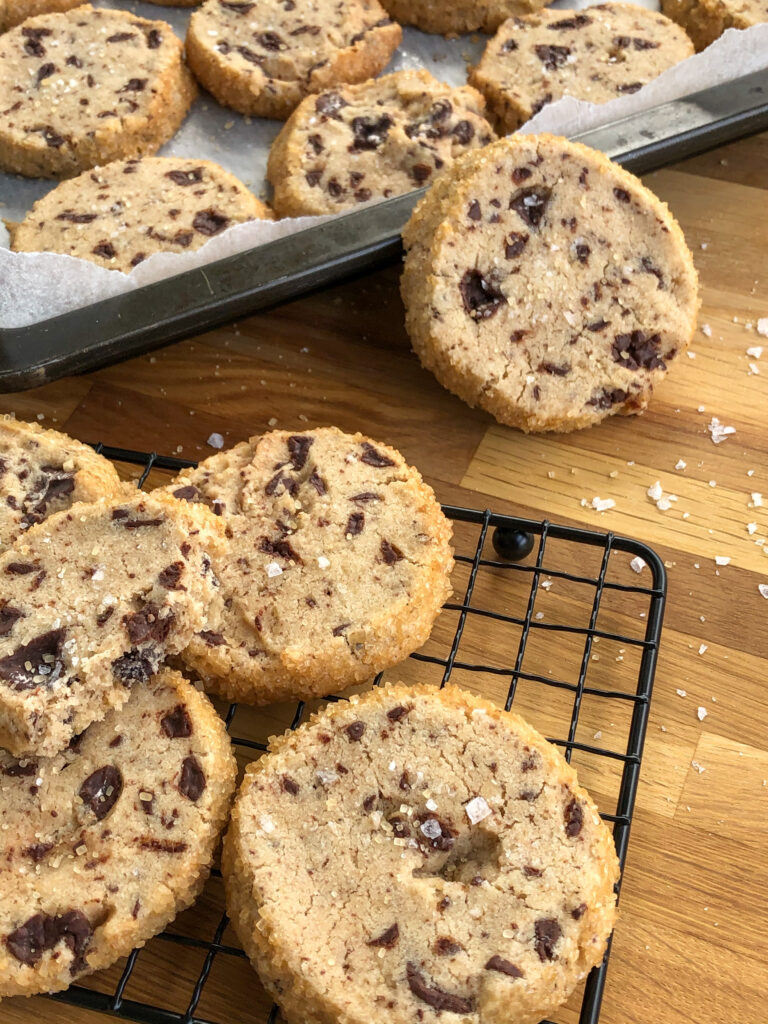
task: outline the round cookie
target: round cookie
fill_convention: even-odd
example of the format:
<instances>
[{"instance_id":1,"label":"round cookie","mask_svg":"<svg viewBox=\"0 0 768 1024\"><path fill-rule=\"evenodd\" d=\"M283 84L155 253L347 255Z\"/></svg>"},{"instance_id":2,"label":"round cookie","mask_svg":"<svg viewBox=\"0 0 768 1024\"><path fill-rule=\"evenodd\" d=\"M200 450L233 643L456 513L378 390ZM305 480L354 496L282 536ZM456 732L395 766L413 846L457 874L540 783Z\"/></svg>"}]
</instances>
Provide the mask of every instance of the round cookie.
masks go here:
<instances>
[{"instance_id":1,"label":"round cookie","mask_svg":"<svg viewBox=\"0 0 768 1024\"><path fill-rule=\"evenodd\" d=\"M256 218L271 219L271 212L238 179L213 162L190 159L153 157L112 163L62 183L37 202L21 223L9 226L12 250L57 252L86 259L126 273L155 252L181 252L195 250L229 226Z\"/></svg>"},{"instance_id":2,"label":"round cookie","mask_svg":"<svg viewBox=\"0 0 768 1024\"><path fill-rule=\"evenodd\" d=\"M488 44L480 62L470 73L470 81L487 99L489 108L496 116L500 131L512 132L548 103L567 95L595 103L603 103L622 95L635 92L664 71L693 54L693 45L685 32L663 15L640 6L626 3L605 3L580 12L546 9L534 14L508 20Z\"/></svg>"},{"instance_id":3,"label":"round cookie","mask_svg":"<svg viewBox=\"0 0 768 1024\"><path fill-rule=\"evenodd\" d=\"M527 431L568 431L598 423L608 415L642 412L672 360L686 349L694 332L698 307L697 276L681 230L666 206L634 177L597 152L554 136L514 135L459 159L437 182L416 209L403 235L407 254L401 284L409 335L418 357L443 385L472 405L479 405L501 422Z\"/></svg>"},{"instance_id":4,"label":"round cookie","mask_svg":"<svg viewBox=\"0 0 768 1024\"><path fill-rule=\"evenodd\" d=\"M450 590L449 575L452 568L451 529L431 490L395 450L358 434L348 435L332 427L294 435L280 430L253 438L180 474L165 491L189 502L204 502L219 514L227 529L229 551L212 562L219 586L208 610L207 623L182 654L187 664L200 673L208 690L253 704L323 695L371 678L375 673L400 661L425 642Z\"/></svg>"},{"instance_id":5,"label":"round cookie","mask_svg":"<svg viewBox=\"0 0 768 1024\"><path fill-rule=\"evenodd\" d=\"M76 505L32 527L0 557L0 745L16 756L54 754L62 750L75 735L128 700L133 685L146 682L168 654L178 653L205 624L206 612L213 595L211 562L221 543L222 526L206 508L186 506L167 497L139 494L126 501L109 500Z\"/></svg>"},{"instance_id":6,"label":"round cookie","mask_svg":"<svg viewBox=\"0 0 768 1024\"><path fill-rule=\"evenodd\" d=\"M431 182L434 176L463 152L483 146L496 136L484 117L485 104L481 96L471 87L451 88L423 71L401 71L358 85L348 86L305 98L286 123L270 149L267 176L274 189L274 206L280 217L331 213L350 208L368 200L402 194Z\"/></svg>"},{"instance_id":7,"label":"round cookie","mask_svg":"<svg viewBox=\"0 0 768 1024\"><path fill-rule=\"evenodd\" d=\"M383 69L401 41L402 32L376 0L261 0L209 0L191 16L186 39L187 59L197 79L224 105L246 114L285 120L304 97L339 84L365 81Z\"/></svg>"},{"instance_id":8,"label":"round cookie","mask_svg":"<svg viewBox=\"0 0 768 1024\"><path fill-rule=\"evenodd\" d=\"M615 919L615 884L620 873L612 838L594 804L558 751L520 718L461 690L397 686L381 688L329 707L295 732L272 740L269 752L247 769L224 844L223 866L229 915L245 949L289 1024L446 1024L535 1024L558 1007L602 956Z\"/></svg>"},{"instance_id":9,"label":"round cookie","mask_svg":"<svg viewBox=\"0 0 768 1024\"><path fill-rule=\"evenodd\" d=\"M37 16L0 37L0 169L29 176L65 178L113 160L152 153L176 133L196 94L194 81L182 58L182 45L165 22L144 20L130 13L85 5L66 12Z\"/></svg>"},{"instance_id":10,"label":"round cookie","mask_svg":"<svg viewBox=\"0 0 768 1024\"><path fill-rule=\"evenodd\" d=\"M62 752L50 758L17 760L0 750L3 799L0 812L0 997L62 990L84 974L107 967L154 935L195 899L207 878L218 837L226 820L237 771L224 725L206 698L176 672L165 669L144 684L133 688L124 707L86 730Z\"/></svg>"},{"instance_id":11,"label":"round cookie","mask_svg":"<svg viewBox=\"0 0 768 1024\"><path fill-rule=\"evenodd\" d=\"M746 29L757 24L768 22L768 0L661 0L661 7L664 14L681 25L693 41L697 51L701 51L717 39L727 28Z\"/></svg>"},{"instance_id":12,"label":"round cookie","mask_svg":"<svg viewBox=\"0 0 768 1024\"><path fill-rule=\"evenodd\" d=\"M124 487L112 463L88 446L57 431L44 429L37 424L18 421L8 415L0 418L0 552L9 546L19 535L48 516L69 507L75 502L88 501L121 493Z\"/></svg>"},{"instance_id":13,"label":"round cookie","mask_svg":"<svg viewBox=\"0 0 768 1024\"><path fill-rule=\"evenodd\" d=\"M478 31L492 33L508 18L538 10L545 5L546 0L381 0L382 4L391 15L403 24L416 26L426 32L449 35Z\"/></svg>"},{"instance_id":14,"label":"round cookie","mask_svg":"<svg viewBox=\"0 0 768 1024\"><path fill-rule=\"evenodd\" d=\"M42 14L65 11L69 10L80 5L81 0L0 0L0 33L18 25L27 19Z\"/></svg>"}]
</instances>

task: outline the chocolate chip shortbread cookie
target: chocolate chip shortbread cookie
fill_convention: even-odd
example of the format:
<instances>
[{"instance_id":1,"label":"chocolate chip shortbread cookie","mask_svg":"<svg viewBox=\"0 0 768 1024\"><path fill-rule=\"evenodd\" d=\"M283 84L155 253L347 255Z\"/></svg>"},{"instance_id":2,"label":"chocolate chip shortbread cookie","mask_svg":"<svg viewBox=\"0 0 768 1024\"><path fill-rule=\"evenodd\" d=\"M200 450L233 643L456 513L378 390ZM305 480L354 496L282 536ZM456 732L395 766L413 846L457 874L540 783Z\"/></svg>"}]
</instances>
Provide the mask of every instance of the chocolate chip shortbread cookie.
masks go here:
<instances>
[{"instance_id":1,"label":"chocolate chip shortbread cookie","mask_svg":"<svg viewBox=\"0 0 768 1024\"><path fill-rule=\"evenodd\" d=\"M214 692L255 704L325 694L364 680L402 659L425 642L450 588L448 578L452 567L451 530L431 490L395 450L358 434L348 435L332 427L297 434L279 431L253 438L184 472L166 490L178 499L210 505L226 525L229 550L212 562L219 585L208 611L206 627L197 633L182 656Z\"/></svg>"},{"instance_id":2,"label":"chocolate chip shortbread cookie","mask_svg":"<svg viewBox=\"0 0 768 1024\"><path fill-rule=\"evenodd\" d=\"M131 691L126 705L76 737L64 751L52 757L18 760L0 750L0 775L3 797L0 813L0 997L62 990L82 975L108 966L161 930L181 910L190 905L204 884L234 788L236 767L224 726L205 696L175 672L166 669Z\"/></svg>"},{"instance_id":3,"label":"chocolate chip shortbread cookie","mask_svg":"<svg viewBox=\"0 0 768 1024\"><path fill-rule=\"evenodd\" d=\"M189 159L152 157L108 164L60 184L35 204L22 223L10 225L11 247L17 251L51 251L80 257L127 273L154 252L182 252L197 249L230 225L258 218L271 218L271 212L235 177L212 162Z\"/></svg>"},{"instance_id":4,"label":"chocolate chip shortbread cookie","mask_svg":"<svg viewBox=\"0 0 768 1024\"><path fill-rule=\"evenodd\" d=\"M28 18L42 14L69 10L80 5L81 0L0 0L0 32L4 32L13 27L20 24Z\"/></svg>"},{"instance_id":5,"label":"chocolate chip shortbread cookie","mask_svg":"<svg viewBox=\"0 0 768 1024\"><path fill-rule=\"evenodd\" d=\"M90 447L57 431L44 429L36 424L16 420L4 415L0 420L0 551L9 546L19 535L51 514L69 507L76 502L97 500L102 497L119 494L123 488L114 466Z\"/></svg>"},{"instance_id":6,"label":"chocolate chip shortbread cookie","mask_svg":"<svg viewBox=\"0 0 768 1024\"><path fill-rule=\"evenodd\" d=\"M522 719L460 690L397 686L378 689L332 706L295 732L272 740L268 754L248 768L225 841L223 864L230 917L247 953L290 1024L413 1024L440 1024L454 1019L466 1024L535 1024L561 1004L587 972L601 960L615 917L614 887L619 871L611 835L562 755Z\"/></svg>"},{"instance_id":7,"label":"chocolate chip shortbread cookie","mask_svg":"<svg viewBox=\"0 0 768 1024\"><path fill-rule=\"evenodd\" d=\"M0 558L0 744L15 755L52 755L63 749L73 736L127 701L133 684L146 682L168 654L179 652L205 623L206 610L212 598L211 558L218 552L222 528L207 509L188 507L167 497L138 494L130 500L78 504L29 529Z\"/></svg>"},{"instance_id":8,"label":"chocolate chip shortbread cookie","mask_svg":"<svg viewBox=\"0 0 768 1024\"><path fill-rule=\"evenodd\" d=\"M525 14L543 7L547 0L380 0L388 12L402 24L413 25L427 32L450 35L476 31L493 32L507 19L512 16Z\"/></svg>"},{"instance_id":9,"label":"chocolate chip shortbread cookie","mask_svg":"<svg viewBox=\"0 0 768 1024\"><path fill-rule=\"evenodd\" d=\"M37 177L71 177L86 169L118 159L153 152L176 132L197 92L194 82L182 59L182 45L165 22L144 20L130 13L84 5L68 12L43 15L31 19L0 37L0 169Z\"/></svg>"},{"instance_id":10,"label":"chocolate chip shortbread cookie","mask_svg":"<svg viewBox=\"0 0 768 1024\"><path fill-rule=\"evenodd\" d=\"M188 61L197 78L222 104L246 114L285 119L305 96L344 82L362 82L382 70L401 41L401 28L389 19L377 0L257 0L209 0L191 16L186 41Z\"/></svg>"},{"instance_id":11,"label":"chocolate chip shortbread cookie","mask_svg":"<svg viewBox=\"0 0 768 1024\"><path fill-rule=\"evenodd\" d=\"M479 64L470 73L470 81L486 98L490 109L497 117L501 131L512 132L550 102L567 94L597 104L636 91L670 67L693 54L693 45L685 32L663 15L640 6L626 3L607 3L580 11L546 10L507 21L489 43Z\"/></svg>"},{"instance_id":12,"label":"chocolate chip shortbread cookie","mask_svg":"<svg viewBox=\"0 0 768 1024\"><path fill-rule=\"evenodd\" d=\"M267 175L274 188L274 207L280 216L334 213L374 198L385 198L422 187L461 153L485 145L495 136L484 116L485 103L479 93L470 87L452 88L439 82L425 71L401 71L358 85L343 87L304 99L277 137L270 152Z\"/></svg>"},{"instance_id":13,"label":"chocolate chip shortbread cookie","mask_svg":"<svg viewBox=\"0 0 768 1024\"><path fill-rule=\"evenodd\" d=\"M471 405L479 405L501 422L528 431L568 431L598 423L608 415L642 412L671 362L687 348L695 328L698 305L697 276L681 230L667 208L633 176L597 152L557 137L516 135L461 158L437 182L417 208L403 235L407 253L402 283L408 331L421 362L447 387Z\"/></svg>"},{"instance_id":14,"label":"chocolate chip shortbread cookie","mask_svg":"<svg viewBox=\"0 0 768 1024\"><path fill-rule=\"evenodd\" d=\"M697 51L703 50L722 34L727 28L745 29L757 24L768 22L768 0L661 0L662 11L669 17L680 24L692 39Z\"/></svg>"}]
</instances>

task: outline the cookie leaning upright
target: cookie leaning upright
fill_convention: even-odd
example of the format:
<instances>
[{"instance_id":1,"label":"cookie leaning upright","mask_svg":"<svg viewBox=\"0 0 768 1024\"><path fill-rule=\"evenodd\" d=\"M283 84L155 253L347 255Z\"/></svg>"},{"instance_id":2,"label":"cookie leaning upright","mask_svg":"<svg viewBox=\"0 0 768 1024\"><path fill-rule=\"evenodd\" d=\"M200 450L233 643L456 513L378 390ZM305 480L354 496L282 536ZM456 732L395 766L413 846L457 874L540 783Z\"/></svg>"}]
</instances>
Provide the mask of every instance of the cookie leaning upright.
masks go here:
<instances>
[{"instance_id":1,"label":"cookie leaning upright","mask_svg":"<svg viewBox=\"0 0 768 1024\"><path fill-rule=\"evenodd\" d=\"M38 425L3 416L0 420L0 551L4 550L21 534L50 515L69 507L76 502L91 501L121 493L124 486L111 462L95 452L92 448L57 431L45 429Z\"/></svg>"},{"instance_id":2,"label":"cookie leaning upright","mask_svg":"<svg viewBox=\"0 0 768 1024\"><path fill-rule=\"evenodd\" d=\"M220 550L222 526L206 508L190 508L166 497L139 494L127 500L106 499L92 504L76 504L26 531L0 558L1 601L0 612L0 745L18 757L29 754L51 755L63 749L75 735L127 701L134 684L146 682L168 655L178 653L204 624L214 585L210 560Z\"/></svg>"},{"instance_id":3,"label":"cookie leaning upright","mask_svg":"<svg viewBox=\"0 0 768 1024\"><path fill-rule=\"evenodd\" d=\"M127 273L155 252L182 252L195 250L229 226L254 219L271 219L271 212L236 177L210 161L179 158L151 157L111 163L59 184L36 203L21 223L9 226L12 250L56 252L91 260L103 266Z\"/></svg>"},{"instance_id":4,"label":"cookie leaning upright","mask_svg":"<svg viewBox=\"0 0 768 1024\"><path fill-rule=\"evenodd\" d=\"M334 90L305 98L289 119L270 149L267 175L274 189L274 206L279 216L295 216L338 212L374 198L386 198L422 187L462 153L486 144L496 136L484 116L485 104L479 93L467 86L452 89L423 70L397 72L359 85L341 86Z\"/></svg>"},{"instance_id":5,"label":"cookie leaning upright","mask_svg":"<svg viewBox=\"0 0 768 1024\"><path fill-rule=\"evenodd\" d=\"M190 905L207 878L220 831L226 821L237 770L224 725L206 698L176 672L165 669L141 685L133 687L125 707L92 725L62 752L52 757L17 760L0 751L3 800L0 809L0 997L62 990L84 974L107 967L160 931L177 913Z\"/></svg>"},{"instance_id":6,"label":"cookie leaning upright","mask_svg":"<svg viewBox=\"0 0 768 1024\"><path fill-rule=\"evenodd\" d=\"M408 332L417 355L443 385L472 405L480 405L500 422L528 431L568 431L592 425L615 413L627 415L642 411L673 360L685 351L694 332L698 307L697 275L683 234L667 207L634 177L597 152L555 136L515 135L461 158L444 174L417 207L403 234L407 253L401 285Z\"/></svg>"},{"instance_id":7,"label":"cookie leaning upright","mask_svg":"<svg viewBox=\"0 0 768 1024\"><path fill-rule=\"evenodd\" d=\"M427 32L443 34L450 36L473 31L493 32L508 18L529 13L543 7L547 0L382 0L383 6L402 24L413 25Z\"/></svg>"},{"instance_id":8,"label":"cookie leaning upright","mask_svg":"<svg viewBox=\"0 0 768 1024\"><path fill-rule=\"evenodd\" d=\"M0 168L10 172L39 177L65 178L113 160L154 152L176 132L197 93L193 79L182 59L182 45L165 22L144 20L130 13L84 5L68 12L37 16L0 37Z\"/></svg>"},{"instance_id":9,"label":"cookie leaning upright","mask_svg":"<svg viewBox=\"0 0 768 1024\"><path fill-rule=\"evenodd\" d=\"M669 19L655 11L630 3L606 3L581 11L545 10L505 22L487 46L479 64L470 71L469 80L485 97L502 130L512 132L546 105L567 94L592 103L602 103L634 92L669 68L693 54L693 44L683 30Z\"/></svg>"},{"instance_id":10,"label":"cookie leaning upright","mask_svg":"<svg viewBox=\"0 0 768 1024\"><path fill-rule=\"evenodd\" d=\"M558 1007L603 955L615 918L614 885L620 873L611 834L560 752L520 718L458 688L383 687L330 706L296 731L271 741L269 752L247 769L224 844L223 864L229 915L247 953L289 1024L413 1024L440 1024L455 1019L464 1024L535 1024Z\"/></svg>"},{"instance_id":11,"label":"cookie leaning upright","mask_svg":"<svg viewBox=\"0 0 768 1024\"><path fill-rule=\"evenodd\" d=\"M299 4L282 0L209 0L191 16L186 39L187 59L197 79L224 105L243 113L285 120L304 97L341 83L362 82L383 70L401 40L402 32L376 0L305 0Z\"/></svg>"},{"instance_id":12,"label":"cookie leaning upright","mask_svg":"<svg viewBox=\"0 0 768 1024\"><path fill-rule=\"evenodd\" d=\"M401 660L425 642L450 590L449 575L452 568L451 529L432 491L396 450L357 434L351 436L331 427L299 434L277 431L249 440L182 473L164 490L184 501L209 505L226 526L229 549L212 563L219 585L209 608L205 628L195 636L182 656L213 692L254 704L324 695L364 680Z\"/></svg>"},{"instance_id":13,"label":"cookie leaning upright","mask_svg":"<svg viewBox=\"0 0 768 1024\"><path fill-rule=\"evenodd\" d=\"M698 52L703 50L718 38L726 29L731 28L743 30L762 23L768 23L768 0L662 0L661 7L664 14L680 24L692 39Z\"/></svg>"}]
</instances>

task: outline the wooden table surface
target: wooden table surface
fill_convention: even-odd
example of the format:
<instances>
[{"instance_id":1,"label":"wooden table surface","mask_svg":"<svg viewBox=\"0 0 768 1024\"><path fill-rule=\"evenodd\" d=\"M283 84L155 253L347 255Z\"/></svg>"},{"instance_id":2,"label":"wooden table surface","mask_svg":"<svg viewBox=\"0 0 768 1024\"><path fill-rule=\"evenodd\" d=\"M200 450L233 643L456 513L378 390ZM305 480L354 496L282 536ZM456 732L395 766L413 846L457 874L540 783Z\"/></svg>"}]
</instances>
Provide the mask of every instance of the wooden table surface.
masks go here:
<instances>
[{"instance_id":1,"label":"wooden table surface","mask_svg":"<svg viewBox=\"0 0 768 1024\"><path fill-rule=\"evenodd\" d=\"M768 581L768 339L757 334L757 321L768 314L768 134L712 152L646 177L681 222L701 276L704 307L690 353L672 371L646 414L566 436L525 437L464 406L423 371L408 347L395 267L103 371L0 399L1 409L66 430L76 437L197 459L212 453L205 440L216 431L230 444L275 426L299 430L330 422L392 443L420 468L442 501L622 533L652 544L668 567L669 599L637 807L601 1021L605 1024L675 1024L766 1020L768 849L768 602L757 586ZM264 1000L251 972L215 967L198 1012L224 1024L256 1024L264 1019ZM141 954L130 998L159 998L166 1006L199 969L203 953L187 966L175 945L155 941L161 952ZM96 1021L87 1011L35 999L7 1001L0 1006L1 1024ZM541 597L544 616L558 614L558 599L577 617L589 604L556 581ZM548 692L520 696L524 712L545 731L556 712ZM612 782L590 763L577 764L603 809L609 809ZM607 745L623 724L595 707L585 722ZM538 663L551 673L569 654L556 638L540 646ZM607 686L627 669L616 651L605 650L599 667ZM506 682L467 675L457 680L502 700ZM678 499L664 512L646 495L655 481ZM736 431L716 446L707 428L714 416ZM215 928L215 891L209 890L197 918ZM268 733L281 721L280 710L260 712L257 727ZM601 514L590 506L595 497L615 499L615 508ZM575 1022L577 1000L556 1019ZM107 991L119 972L92 982ZM446 612L439 622L438 639L450 632ZM650 581L627 568L627 583ZM402 676L425 675L412 661ZM628 620L634 614L628 606L615 612ZM746 350L763 345L763 358Z\"/></svg>"}]
</instances>

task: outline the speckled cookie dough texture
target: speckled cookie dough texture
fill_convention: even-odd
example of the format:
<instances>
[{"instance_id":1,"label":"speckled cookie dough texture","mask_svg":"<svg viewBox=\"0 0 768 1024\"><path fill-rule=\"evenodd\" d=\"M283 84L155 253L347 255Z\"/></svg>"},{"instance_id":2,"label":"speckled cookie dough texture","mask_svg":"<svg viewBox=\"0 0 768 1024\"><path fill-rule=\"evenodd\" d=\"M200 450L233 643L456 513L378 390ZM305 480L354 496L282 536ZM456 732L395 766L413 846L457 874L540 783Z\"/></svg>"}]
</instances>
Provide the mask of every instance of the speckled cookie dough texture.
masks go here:
<instances>
[{"instance_id":1,"label":"speckled cookie dough texture","mask_svg":"<svg viewBox=\"0 0 768 1024\"><path fill-rule=\"evenodd\" d=\"M186 41L187 59L197 79L224 105L243 113L285 120L304 97L339 84L362 82L382 71L402 39L402 32L376 0L209 0L191 16Z\"/></svg>"},{"instance_id":2,"label":"speckled cookie dough texture","mask_svg":"<svg viewBox=\"0 0 768 1024\"><path fill-rule=\"evenodd\" d=\"M35 204L22 223L10 226L11 248L17 251L42 251L62 253L90 260L107 268L128 272L155 252L183 252L197 249L233 224L259 218L271 219L271 212L238 179L213 162L189 159L151 157L112 163L62 183Z\"/></svg>"},{"instance_id":3,"label":"speckled cookie dough texture","mask_svg":"<svg viewBox=\"0 0 768 1024\"><path fill-rule=\"evenodd\" d=\"M41 15L0 36L0 169L29 176L65 178L113 160L153 153L177 131L197 92L194 81L182 58L182 44L165 22L144 20L130 13L84 5L64 13Z\"/></svg>"},{"instance_id":4,"label":"speckled cookie dough texture","mask_svg":"<svg viewBox=\"0 0 768 1024\"><path fill-rule=\"evenodd\" d=\"M422 362L448 388L471 405L480 405L500 422L528 431L569 431L594 424L615 413L627 415L642 411L673 360L686 350L694 331L698 307L697 276L682 233L667 207L634 177L597 152L553 136L516 135L461 158L437 182L416 209L403 235L407 253L401 285L411 343Z\"/></svg>"},{"instance_id":5,"label":"speckled cookie dough texture","mask_svg":"<svg viewBox=\"0 0 768 1024\"><path fill-rule=\"evenodd\" d=\"M247 769L225 841L223 863L229 915L245 949L289 1024L535 1024L555 1010L602 956L614 922L618 865L612 838L592 801L558 751L522 720L458 688L384 687L332 706L293 733L271 740L269 753Z\"/></svg>"},{"instance_id":6,"label":"speckled cookie dough texture","mask_svg":"<svg viewBox=\"0 0 768 1024\"><path fill-rule=\"evenodd\" d=\"M697 51L701 51L713 42L728 28L745 29L757 24L768 22L768 0L662 0L661 4L663 13L680 24L692 39Z\"/></svg>"},{"instance_id":7,"label":"speckled cookie dough texture","mask_svg":"<svg viewBox=\"0 0 768 1024\"><path fill-rule=\"evenodd\" d=\"M480 62L470 73L470 82L486 97L490 111L497 117L500 130L511 133L547 104L567 94L594 103L602 103L636 91L670 67L693 54L693 44L683 30L661 14L633 4L617 3L590 7L585 11L543 10L535 14L508 20L488 44Z\"/></svg>"},{"instance_id":8,"label":"speckled cookie dough texture","mask_svg":"<svg viewBox=\"0 0 768 1024\"><path fill-rule=\"evenodd\" d=\"M207 698L174 671L165 670L133 690L126 705L80 735L62 752L52 757L18 760L0 750L0 781L3 797L0 807L0 997L62 990L84 974L107 967L160 931L178 912L189 906L204 884L234 788L236 768L226 731Z\"/></svg>"},{"instance_id":9,"label":"speckled cookie dough texture","mask_svg":"<svg viewBox=\"0 0 768 1024\"><path fill-rule=\"evenodd\" d=\"M452 88L436 80L427 71L401 71L358 85L348 86L306 98L293 113L271 147L267 175L274 188L274 206L280 217L331 213L352 208L368 200L402 194L429 183L460 154L488 143L496 136L484 116L485 103L480 94L470 87Z\"/></svg>"},{"instance_id":10,"label":"speckled cookie dough texture","mask_svg":"<svg viewBox=\"0 0 768 1024\"><path fill-rule=\"evenodd\" d=\"M32 527L0 557L0 744L16 756L56 754L81 731L127 701L133 687L146 683L168 655L178 653L203 625L213 591L211 559L221 543L222 526L206 508L187 506L166 497L140 494L128 500L75 505Z\"/></svg>"},{"instance_id":11,"label":"speckled cookie dough texture","mask_svg":"<svg viewBox=\"0 0 768 1024\"><path fill-rule=\"evenodd\" d=\"M4 32L29 18L42 14L65 11L69 10L80 5L81 0L0 0L0 32Z\"/></svg>"},{"instance_id":12,"label":"speckled cookie dough texture","mask_svg":"<svg viewBox=\"0 0 768 1024\"><path fill-rule=\"evenodd\" d=\"M3 416L0 420L0 553L21 534L53 513L66 509L76 502L89 501L122 493L124 488L113 465L90 447L60 432L45 429L38 425Z\"/></svg>"},{"instance_id":13,"label":"speckled cookie dough texture","mask_svg":"<svg viewBox=\"0 0 768 1024\"><path fill-rule=\"evenodd\" d=\"M415 26L427 32L451 36L472 31L494 32L508 18L539 10L547 0L382 0L382 4L393 17L403 24Z\"/></svg>"},{"instance_id":14,"label":"speckled cookie dough texture","mask_svg":"<svg viewBox=\"0 0 768 1024\"><path fill-rule=\"evenodd\" d=\"M349 435L334 428L320 428L300 434L278 431L255 437L182 473L165 491L186 502L208 504L226 526L229 548L223 558L212 559L218 586L203 630L199 631L182 656L213 692L254 704L324 695L371 678L375 673L402 660L425 642L450 590L449 575L452 568L451 529L431 489L396 450L359 434Z\"/></svg>"}]
</instances>

